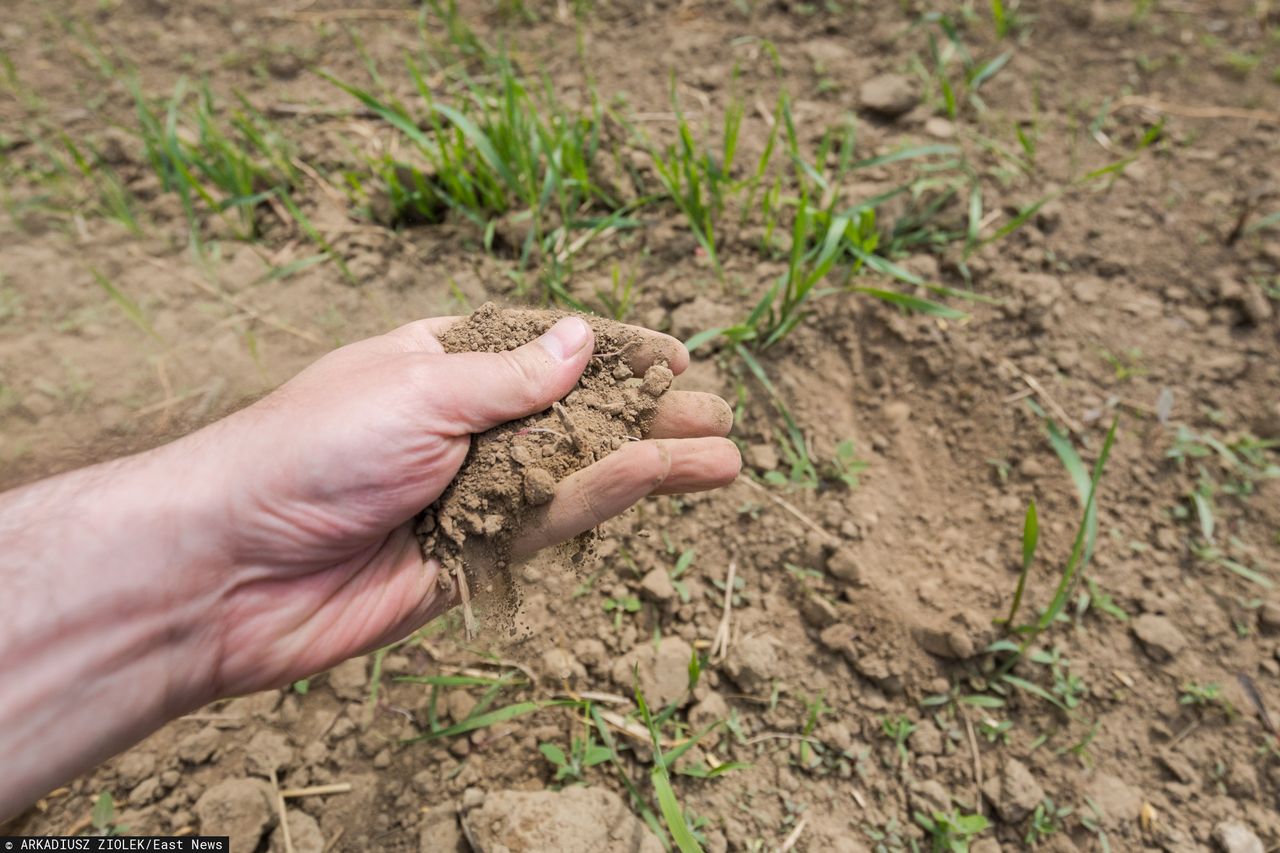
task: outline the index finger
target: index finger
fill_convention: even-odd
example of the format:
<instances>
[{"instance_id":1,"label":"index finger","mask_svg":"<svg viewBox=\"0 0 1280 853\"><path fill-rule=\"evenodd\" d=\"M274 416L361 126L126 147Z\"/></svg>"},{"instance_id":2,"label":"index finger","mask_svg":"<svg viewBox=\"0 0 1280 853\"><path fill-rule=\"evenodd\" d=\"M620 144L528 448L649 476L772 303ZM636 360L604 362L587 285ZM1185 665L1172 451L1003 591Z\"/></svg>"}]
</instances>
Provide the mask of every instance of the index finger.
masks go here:
<instances>
[{"instance_id":1,"label":"index finger","mask_svg":"<svg viewBox=\"0 0 1280 853\"><path fill-rule=\"evenodd\" d=\"M634 375L642 376L649 367L659 361L665 361L673 374L678 375L687 369L690 359L688 351L682 342L672 336L643 327L629 324L619 324L625 331L633 334L637 343L626 348L625 357ZM424 318L401 326L385 335L413 350L439 352L437 339L455 324L465 320L466 316L451 316ZM518 313L523 309L513 309ZM584 315L589 319L594 315Z\"/></svg>"}]
</instances>

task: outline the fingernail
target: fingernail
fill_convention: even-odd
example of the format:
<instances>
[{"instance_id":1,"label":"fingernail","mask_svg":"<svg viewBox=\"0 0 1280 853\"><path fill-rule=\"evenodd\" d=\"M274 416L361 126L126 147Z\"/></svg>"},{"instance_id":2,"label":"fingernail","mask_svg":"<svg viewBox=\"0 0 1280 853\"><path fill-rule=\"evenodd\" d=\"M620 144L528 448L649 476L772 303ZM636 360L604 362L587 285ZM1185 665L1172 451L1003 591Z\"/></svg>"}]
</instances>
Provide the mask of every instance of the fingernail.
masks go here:
<instances>
[{"instance_id":1,"label":"fingernail","mask_svg":"<svg viewBox=\"0 0 1280 853\"><path fill-rule=\"evenodd\" d=\"M589 343L591 336L590 326L578 317L565 317L558 321L544 334L538 340L542 347L549 352L556 361L564 361L576 354Z\"/></svg>"}]
</instances>

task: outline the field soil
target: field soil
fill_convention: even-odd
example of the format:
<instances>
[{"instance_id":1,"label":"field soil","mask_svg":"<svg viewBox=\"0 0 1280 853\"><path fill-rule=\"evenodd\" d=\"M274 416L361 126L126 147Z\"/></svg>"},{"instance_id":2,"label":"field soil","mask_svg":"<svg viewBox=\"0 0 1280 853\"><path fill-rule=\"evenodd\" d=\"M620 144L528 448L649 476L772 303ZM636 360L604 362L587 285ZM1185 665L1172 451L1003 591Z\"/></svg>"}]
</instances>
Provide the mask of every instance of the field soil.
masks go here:
<instances>
[{"instance_id":1,"label":"field soil","mask_svg":"<svg viewBox=\"0 0 1280 853\"><path fill-rule=\"evenodd\" d=\"M661 817L650 781L654 747L634 712L637 686L654 709L677 704L663 747L715 724L672 770L677 797L706 850L883 851L938 848L915 816L983 814L990 823L969 849L1259 851L1280 846L1280 748L1261 711L1280 722L1280 243L1280 11L1267 2L1005 2L1012 20L1001 39L987 4L607 1L592 3L460 3L460 18L568 104L587 104L590 89L662 145L676 139L672 86L695 132L716 147L729 98L743 97L740 167L748 172L768 143L778 92L788 91L798 145L811 153L829 128L855 116L858 160L930 144L961 149L981 192L947 196L925 182L880 206L877 228L931 224L891 259L901 270L971 297L944 299L964 317L918 314L834 283L787 337L751 352L769 388L722 337L702 344L673 388L716 392L735 405L744 476L721 492L652 499L603 527L584 558L553 551L509 570L520 595L517 636L486 615L471 642L455 613L400 645L280 690L224 701L171 723L135 748L49 794L7 829L21 833L230 833L235 851L286 850L269 776L285 790L293 851L662 850L642 811ZM458 217L388 227L344 192L343 174L393 143L389 126L316 72L369 85L368 62L406 102L416 94L402 55L421 49L418 10L410 4L54 0L7 3L0 21L0 145L6 172L0 227L0 482L9 485L152 442L263 394L330 349L420 317L540 303L516 216L483 227ZM179 196L162 188L139 137L129 73L147 96L168 97L179 79L204 80L229 108L237 92L276 123L316 175L300 184L299 204L347 274L267 203L253 241L208 229L197 255ZM686 338L743 320L789 261L759 250L762 224L725 214L716 269L673 204L655 201L585 249L566 285L570 296L605 313L621 282L634 281L624 320ZM1040 539L1017 622L1049 607L1081 526L1082 498L1054 446L1070 445L1090 467L1119 420L1096 497L1096 551L1059 615L1009 674L998 646L1022 568L1024 519L1035 501ZM90 205L58 202L68 182L41 164L62 133L110 164L134 204L136 230ZM858 170L836 191L853 204L920 177L921 162L885 160ZM580 706L550 702L586 698L607 720L616 756L556 780L553 744L571 764L602 739ZM977 93L932 11L967 23L957 37L977 67L1010 51ZM802 483L778 400L796 423L819 480ZM931 51L951 51L957 104L950 110ZM869 272L854 283L941 300L945 297ZM464 730L482 714L531 702L547 706ZM107 823L90 817L103 791L116 805ZM695 652L706 661L691 691L689 663Z\"/></svg>"}]
</instances>

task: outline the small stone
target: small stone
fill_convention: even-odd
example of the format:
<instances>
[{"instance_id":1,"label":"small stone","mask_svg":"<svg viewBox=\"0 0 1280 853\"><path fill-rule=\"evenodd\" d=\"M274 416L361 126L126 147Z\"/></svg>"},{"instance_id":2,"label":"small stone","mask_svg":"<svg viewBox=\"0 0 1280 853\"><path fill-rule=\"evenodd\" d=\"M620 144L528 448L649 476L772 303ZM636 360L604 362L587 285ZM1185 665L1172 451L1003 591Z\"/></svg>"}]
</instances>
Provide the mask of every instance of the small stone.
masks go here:
<instances>
[{"instance_id":1,"label":"small stone","mask_svg":"<svg viewBox=\"0 0 1280 853\"><path fill-rule=\"evenodd\" d=\"M664 568L658 567L647 573L641 581L641 591L650 599L657 602L664 602L669 601L675 597L677 593L672 581Z\"/></svg>"},{"instance_id":2,"label":"small stone","mask_svg":"<svg viewBox=\"0 0 1280 853\"><path fill-rule=\"evenodd\" d=\"M946 812L950 810L951 800L950 796L942 785L935 780L930 779L920 783L912 792L913 810L928 815L937 812Z\"/></svg>"},{"instance_id":3,"label":"small stone","mask_svg":"<svg viewBox=\"0 0 1280 853\"><path fill-rule=\"evenodd\" d=\"M839 620L839 614L835 605L823 596L815 592L809 592L802 601L800 607L801 613L807 623L818 629L823 629Z\"/></svg>"},{"instance_id":4,"label":"small stone","mask_svg":"<svg viewBox=\"0 0 1280 853\"><path fill-rule=\"evenodd\" d=\"M365 658L359 657L346 660L330 671L329 676L329 684L338 698L350 700L363 698L364 689L368 682Z\"/></svg>"},{"instance_id":5,"label":"small stone","mask_svg":"<svg viewBox=\"0 0 1280 853\"><path fill-rule=\"evenodd\" d=\"M135 807L148 804L163 794L158 777L152 776L144 780L132 788L128 796L128 804Z\"/></svg>"},{"instance_id":6,"label":"small stone","mask_svg":"<svg viewBox=\"0 0 1280 853\"><path fill-rule=\"evenodd\" d=\"M550 648L541 657L542 671L551 679L557 682L567 681L571 683L586 681L586 671L582 664L568 652L559 648Z\"/></svg>"},{"instance_id":7,"label":"small stone","mask_svg":"<svg viewBox=\"0 0 1280 853\"><path fill-rule=\"evenodd\" d=\"M450 804L433 807L425 813L421 822L419 838L419 853L470 853L471 849L464 837L458 822L456 808Z\"/></svg>"},{"instance_id":8,"label":"small stone","mask_svg":"<svg viewBox=\"0 0 1280 853\"><path fill-rule=\"evenodd\" d=\"M1036 780L1026 765L1016 759L1009 759L1004 766L998 779L993 780L996 794L994 803L1002 819L1011 823L1020 821L1032 812L1045 796L1043 789ZM984 793L989 793L985 786Z\"/></svg>"},{"instance_id":9,"label":"small stone","mask_svg":"<svg viewBox=\"0 0 1280 853\"><path fill-rule=\"evenodd\" d=\"M778 657L773 640L763 636L752 636L744 639L731 647L726 669L728 673L741 688L748 692L767 693L777 676Z\"/></svg>"},{"instance_id":10,"label":"small stone","mask_svg":"<svg viewBox=\"0 0 1280 853\"><path fill-rule=\"evenodd\" d=\"M864 582L860 563L856 560L853 548L849 546L844 546L837 549L827 561L827 571L835 578L851 585L861 586Z\"/></svg>"},{"instance_id":11,"label":"small stone","mask_svg":"<svg viewBox=\"0 0 1280 853\"><path fill-rule=\"evenodd\" d=\"M1137 821L1142 809L1144 798L1139 790L1116 776L1099 771L1088 785L1088 796L1097 806L1108 825L1118 827L1129 825Z\"/></svg>"},{"instance_id":12,"label":"small stone","mask_svg":"<svg viewBox=\"0 0 1280 853\"><path fill-rule=\"evenodd\" d=\"M199 821L202 835L229 835L231 850L255 850L264 832L271 823L272 815L266 787L257 781L246 779L226 779L207 789L196 802L194 809Z\"/></svg>"},{"instance_id":13,"label":"small stone","mask_svg":"<svg viewBox=\"0 0 1280 853\"><path fill-rule=\"evenodd\" d=\"M884 417L891 427L900 428L907 423L910 418L911 412L910 406L906 402L900 401L890 401L883 406L882 411Z\"/></svg>"},{"instance_id":14,"label":"small stone","mask_svg":"<svg viewBox=\"0 0 1280 853\"><path fill-rule=\"evenodd\" d=\"M945 743L943 733L931 722L926 720L920 723L916 730L911 734L908 740L912 753L920 755L931 755L936 756L943 755L945 751Z\"/></svg>"},{"instance_id":15,"label":"small stone","mask_svg":"<svg viewBox=\"0 0 1280 853\"><path fill-rule=\"evenodd\" d=\"M468 811L480 807L486 801L486 795L483 790L475 787L470 787L464 790L461 803L461 807L463 811Z\"/></svg>"},{"instance_id":16,"label":"small stone","mask_svg":"<svg viewBox=\"0 0 1280 853\"><path fill-rule=\"evenodd\" d=\"M1280 634L1280 602L1272 601L1266 601L1259 609L1258 615L1259 627L1262 633L1269 635Z\"/></svg>"},{"instance_id":17,"label":"small stone","mask_svg":"<svg viewBox=\"0 0 1280 853\"><path fill-rule=\"evenodd\" d=\"M1180 631L1165 617L1148 613L1136 618L1132 624L1132 630L1149 656L1159 662L1171 660L1186 647L1186 640Z\"/></svg>"},{"instance_id":18,"label":"small stone","mask_svg":"<svg viewBox=\"0 0 1280 853\"><path fill-rule=\"evenodd\" d=\"M212 726L207 726L199 731L185 737L178 742L176 749L179 759L190 764L200 764L209 760L217 749L220 739L220 735L217 729Z\"/></svg>"},{"instance_id":19,"label":"small stone","mask_svg":"<svg viewBox=\"0 0 1280 853\"><path fill-rule=\"evenodd\" d=\"M860 88L860 102L864 108L890 118L894 118L910 111L919 103L920 96L910 79L902 75L894 74L882 74L865 81Z\"/></svg>"},{"instance_id":20,"label":"small stone","mask_svg":"<svg viewBox=\"0 0 1280 853\"><path fill-rule=\"evenodd\" d=\"M585 638L573 643L573 654L586 666L593 669L601 666L607 662L608 654L603 642L595 638Z\"/></svg>"},{"instance_id":21,"label":"small stone","mask_svg":"<svg viewBox=\"0 0 1280 853\"><path fill-rule=\"evenodd\" d=\"M688 666L694 649L683 639L677 636L665 636L658 642L656 649L652 642L641 643L615 661L611 675L616 684L628 688L632 685L634 668L639 685L651 707L659 708L680 700L685 696L688 686Z\"/></svg>"},{"instance_id":22,"label":"small stone","mask_svg":"<svg viewBox=\"0 0 1280 853\"><path fill-rule=\"evenodd\" d=\"M660 396L667 391L673 380L674 374L667 366L660 364L654 364L649 367L645 374L641 387L641 392L655 398Z\"/></svg>"},{"instance_id":23,"label":"small stone","mask_svg":"<svg viewBox=\"0 0 1280 853\"><path fill-rule=\"evenodd\" d=\"M997 840L990 838L983 838L975 841L970 845L970 853L1002 853L1002 848Z\"/></svg>"},{"instance_id":24,"label":"small stone","mask_svg":"<svg viewBox=\"0 0 1280 853\"><path fill-rule=\"evenodd\" d=\"M471 714L476 704L476 699L463 689L455 689L446 694L444 706L448 717L455 723L459 723L467 719Z\"/></svg>"},{"instance_id":25,"label":"small stone","mask_svg":"<svg viewBox=\"0 0 1280 853\"><path fill-rule=\"evenodd\" d=\"M956 130L954 124L949 120L939 117L931 117L925 121L924 128L925 133L930 136L939 139L950 139L955 136Z\"/></svg>"},{"instance_id":26,"label":"small stone","mask_svg":"<svg viewBox=\"0 0 1280 853\"><path fill-rule=\"evenodd\" d=\"M250 771L269 777L273 771L278 771L290 765L293 760L294 752L289 744L288 737L282 733L266 730L259 730L246 745L246 762Z\"/></svg>"},{"instance_id":27,"label":"small stone","mask_svg":"<svg viewBox=\"0 0 1280 853\"><path fill-rule=\"evenodd\" d=\"M120 786L131 788L155 772L156 766L156 758L153 753L144 751L131 751L122 756L117 763L116 770Z\"/></svg>"},{"instance_id":28,"label":"small stone","mask_svg":"<svg viewBox=\"0 0 1280 853\"><path fill-rule=\"evenodd\" d=\"M527 503L531 506L540 506L549 502L554 496L556 484L554 476L546 469L539 467L527 467L524 472L523 485L524 495Z\"/></svg>"},{"instance_id":29,"label":"small stone","mask_svg":"<svg viewBox=\"0 0 1280 853\"><path fill-rule=\"evenodd\" d=\"M1244 824L1234 821L1223 821L1214 826L1211 837L1223 853L1265 853L1265 847L1256 834Z\"/></svg>"},{"instance_id":30,"label":"small stone","mask_svg":"<svg viewBox=\"0 0 1280 853\"><path fill-rule=\"evenodd\" d=\"M1159 763L1181 784L1192 784L1197 781L1198 776L1192 763L1183 755L1173 752L1167 752L1158 756Z\"/></svg>"},{"instance_id":31,"label":"small stone","mask_svg":"<svg viewBox=\"0 0 1280 853\"><path fill-rule=\"evenodd\" d=\"M305 812L295 809L289 809L286 814L292 850L296 853L323 853L325 841L317 820ZM277 826L270 836L270 853L283 853L286 849L282 827Z\"/></svg>"}]
</instances>

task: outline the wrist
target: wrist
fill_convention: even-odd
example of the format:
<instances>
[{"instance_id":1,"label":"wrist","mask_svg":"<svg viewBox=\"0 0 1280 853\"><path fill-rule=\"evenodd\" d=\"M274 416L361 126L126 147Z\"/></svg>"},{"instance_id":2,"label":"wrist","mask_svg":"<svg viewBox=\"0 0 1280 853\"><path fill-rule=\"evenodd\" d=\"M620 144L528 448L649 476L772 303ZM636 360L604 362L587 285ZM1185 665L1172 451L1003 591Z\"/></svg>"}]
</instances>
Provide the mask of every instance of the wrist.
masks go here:
<instances>
[{"instance_id":1,"label":"wrist","mask_svg":"<svg viewBox=\"0 0 1280 853\"><path fill-rule=\"evenodd\" d=\"M6 755L6 778L0 781L0 818L43 792L142 737L173 716L189 711L211 698L207 675L215 656L202 616L219 573L218 506L205 497L216 489L195 466L174 457L188 452L181 443L63 475L0 495L0 585L0 668L6 688L0 694L0 754ZM56 743L47 741L48 731L61 732ZM186 473L175 481L173 470Z\"/></svg>"}]
</instances>

